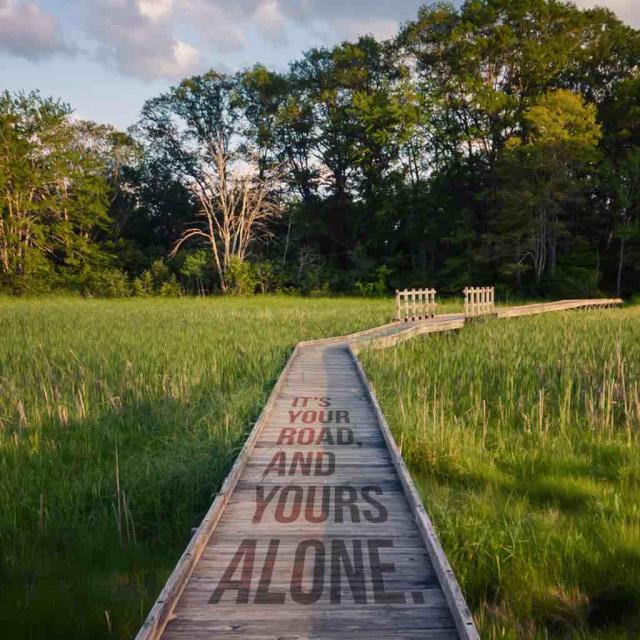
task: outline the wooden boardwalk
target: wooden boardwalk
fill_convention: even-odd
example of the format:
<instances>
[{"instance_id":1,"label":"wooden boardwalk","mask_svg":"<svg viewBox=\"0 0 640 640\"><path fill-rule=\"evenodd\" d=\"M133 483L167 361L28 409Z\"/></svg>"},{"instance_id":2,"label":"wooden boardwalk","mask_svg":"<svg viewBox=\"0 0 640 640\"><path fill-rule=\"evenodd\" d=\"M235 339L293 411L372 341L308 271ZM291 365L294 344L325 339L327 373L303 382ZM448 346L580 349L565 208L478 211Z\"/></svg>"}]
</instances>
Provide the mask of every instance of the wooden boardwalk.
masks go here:
<instances>
[{"instance_id":1,"label":"wooden boardwalk","mask_svg":"<svg viewBox=\"0 0 640 640\"><path fill-rule=\"evenodd\" d=\"M460 329L465 316L453 314L415 323L397 323L342 338L298 344L228 478L170 578L138 636L138 640L235 639L260 640L460 639L473 640L479 637L454 576L355 353L364 346L385 347L424 333ZM610 306L618 301L569 301L563 308ZM558 303L552 308L512 308L508 317L557 310Z\"/></svg>"}]
</instances>

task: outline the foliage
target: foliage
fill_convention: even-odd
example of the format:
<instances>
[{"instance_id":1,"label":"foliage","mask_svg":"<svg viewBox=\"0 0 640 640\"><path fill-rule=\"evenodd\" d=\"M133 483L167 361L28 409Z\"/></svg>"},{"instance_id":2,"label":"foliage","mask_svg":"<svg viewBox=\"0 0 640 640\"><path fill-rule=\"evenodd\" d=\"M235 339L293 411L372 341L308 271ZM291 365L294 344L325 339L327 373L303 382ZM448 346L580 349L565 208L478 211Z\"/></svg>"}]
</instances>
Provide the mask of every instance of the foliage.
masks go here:
<instances>
[{"instance_id":1,"label":"foliage","mask_svg":"<svg viewBox=\"0 0 640 640\"><path fill-rule=\"evenodd\" d=\"M188 253L185 257L180 268L180 274L187 278L188 286L192 293L196 293L203 296L206 291L204 284L209 279L207 275L207 269L210 261L205 250L199 249Z\"/></svg>"},{"instance_id":2,"label":"foliage","mask_svg":"<svg viewBox=\"0 0 640 640\"><path fill-rule=\"evenodd\" d=\"M140 276L134 279L132 286L133 295L140 297L149 297L157 295L164 297L176 297L182 295L182 288L178 282L175 274L172 274L166 263L163 260L159 259L154 261L149 269L144 271Z\"/></svg>"},{"instance_id":3,"label":"foliage","mask_svg":"<svg viewBox=\"0 0 640 640\"><path fill-rule=\"evenodd\" d=\"M5 92L0 97L0 275L9 286L20 286L20 280L51 278L55 273L75 273L98 266L106 261L106 257L94 241L95 234L107 225L107 186L100 159L91 147L83 124L70 121L70 108L61 102L43 98L38 93L10 95Z\"/></svg>"},{"instance_id":4,"label":"foliage","mask_svg":"<svg viewBox=\"0 0 640 640\"><path fill-rule=\"evenodd\" d=\"M357 281L355 287L357 292L365 296L381 297L385 296L388 290L387 280L392 271L385 265L383 265L377 269L375 282L365 282Z\"/></svg>"},{"instance_id":5,"label":"foliage","mask_svg":"<svg viewBox=\"0 0 640 640\"><path fill-rule=\"evenodd\" d=\"M557 90L547 94L523 114L528 140L523 144L518 136L509 140L494 173L496 184L494 200L496 213L491 225L502 273L506 276L514 274L516 286L521 286L523 274L531 267L538 289L546 275L551 281L557 277L558 255L566 254L568 245L576 245L571 229L576 210L584 207L589 196L590 177L595 175L595 162L598 158L597 146L601 135L594 106L584 104L580 95L564 90Z\"/></svg>"},{"instance_id":6,"label":"foliage","mask_svg":"<svg viewBox=\"0 0 640 640\"><path fill-rule=\"evenodd\" d=\"M231 257L227 272L229 291L237 295L249 295L255 293L258 282L255 272L250 263L242 261L236 257Z\"/></svg>"},{"instance_id":7,"label":"foliage","mask_svg":"<svg viewBox=\"0 0 640 640\"><path fill-rule=\"evenodd\" d=\"M640 284L640 238L637 227L634 161L640 147L640 33L603 7L584 10L561 0L472 0L428 4L389 41L367 37L309 50L280 72L261 65L234 74L211 71L188 78L145 103L138 123L126 134L96 124L71 120L68 106L37 96L5 95L2 101L0 195L4 225L0 231L0 287L15 292L38 292L68 288L93 295L100 279L79 277L119 268L133 284L133 293L149 293L144 273L188 241L167 265L184 292L200 295L226 290L231 257L258 267L259 291L371 292L377 269L389 267L386 289L427 284L450 293L481 279L521 295L552 296L558 290L581 296L594 289L630 295ZM209 265L185 264L186 256L203 250L209 253ZM45 155L45 141L55 151Z\"/></svg>"},{"instance_id":8,"label":"foliage","mask_svg":"<svg viewBox=\"0 0 640 640\"><path fill-rule=\"evenodd\" d=\"M629 243L634 246L640 238L640 147L634 147L619 156L613 161L606 161L602 163L600 170L600 176L602 183L602 190L606 197L604 202L611 221L612 237L616 238L619 244L618 265L616 283L616 292L619 297L622 290L622 279L625 262L628 257L625 250Z\"/></svg>"}]
</instances>

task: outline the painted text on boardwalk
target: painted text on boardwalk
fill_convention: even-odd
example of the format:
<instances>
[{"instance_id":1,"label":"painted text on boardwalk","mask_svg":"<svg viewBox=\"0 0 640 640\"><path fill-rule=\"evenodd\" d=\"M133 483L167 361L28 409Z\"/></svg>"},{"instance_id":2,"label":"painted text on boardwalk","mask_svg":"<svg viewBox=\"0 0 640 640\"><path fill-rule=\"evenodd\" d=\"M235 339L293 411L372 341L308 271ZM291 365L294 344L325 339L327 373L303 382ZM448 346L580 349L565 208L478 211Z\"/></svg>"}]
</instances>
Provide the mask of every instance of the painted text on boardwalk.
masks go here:
<instances>
[{"instance_id":1,"label":"painted text on boardwalk","mask_svg":"<svg viewBox=\"0 0 640 640\"><path fill-rule=\"evenodd\" d=\"M138 636L138 640L202 638L292 639L373 638L478 639L477 632L454 576L371 389L352 350L365 346L389 346L421 333L457 329L464 325L464 316L449 315L423 322L390 325L349 337L299 345L280 378L260 418L218 496L173 573ZM619 301L569 301L504 310L504 318L553 310L612 305Z\"/></svg>"},{"instance_id":2,"label":"painted text on boardwalk","mask_svg":"<svg viewBox=\"0 0 640 640\"><path fill-rule=\"evenodd\" d=\"M458 638L457 628L421 534L412 514L373 407L350 352L345 345L319 345L300 348L288 366L274 404L223 513L177 603L162 638L356 638L375 633L375 638Z\"/></svg>"}]
</instances>

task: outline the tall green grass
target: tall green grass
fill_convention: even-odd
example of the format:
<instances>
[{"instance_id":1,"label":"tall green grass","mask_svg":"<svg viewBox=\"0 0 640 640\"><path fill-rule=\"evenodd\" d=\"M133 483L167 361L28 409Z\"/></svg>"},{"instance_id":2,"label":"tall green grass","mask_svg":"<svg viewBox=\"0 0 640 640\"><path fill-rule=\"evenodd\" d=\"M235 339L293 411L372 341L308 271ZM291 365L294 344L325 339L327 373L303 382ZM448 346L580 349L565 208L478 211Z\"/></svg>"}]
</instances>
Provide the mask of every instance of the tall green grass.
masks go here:
<instances>
[{"instance_id":1,"label":"tall green grass","mask_svg":"<svg viewBox=\"0 0 640 640\"><path fill-rule=\"evenodd\" d=\"M341 334L388 322L394 309L392 301L308 300L289 298L260 298L251 300L91 301L69 300L0 300L0 604L1 636L7 638L132 638L223 480L296 341Z\"/></svg>"},{"instance_id":2,"label":"tall green grass","mask_svg":"<svg viewBox=\"0 0 640 640\"><path fill-rule=\"evenodd\" d=\"M607 640L640 637L640 308L601 312L572 312L519 320L478 323L456 334L428 336L392 350L362 353L361 358L472 608L484 639L578 638Z\"/></svg>"}]
</instances>

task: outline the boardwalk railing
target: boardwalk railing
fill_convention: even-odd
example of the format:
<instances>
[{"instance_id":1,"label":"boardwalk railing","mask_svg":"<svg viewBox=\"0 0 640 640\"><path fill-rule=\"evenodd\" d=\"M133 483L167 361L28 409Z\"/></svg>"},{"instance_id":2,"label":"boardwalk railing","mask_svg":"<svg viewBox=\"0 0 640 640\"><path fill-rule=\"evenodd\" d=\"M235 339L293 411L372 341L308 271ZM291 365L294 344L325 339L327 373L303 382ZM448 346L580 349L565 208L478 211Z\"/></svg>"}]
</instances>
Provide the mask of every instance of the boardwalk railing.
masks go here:
<instances>
[{"instance_id":1,"label":"boardwalk railing","mask_svg":"<svg viewBox=\"0 0 640 640\"><path fill-rule=\"evenodd\" d=\"M495 314L495 291L493 287L468 287L464 289L465 300L464 313L466 318L473 318L482 316Z\"/></svg>"},{"instance_id":2,"label":"boardwalk railing","mask_svg":"<svg viewBox=\"0 0 640 640\"><path fill-rule=\"evenodd\" d=\"M578 309L586 310L612 308L617 307L623 304L622 299L590 299L578 300L565 300L543 303L538 303L499 309L497 313L499 318L512 318L539 314L557 311L580 310Z\"/></svg>"},{"instance_id":3,"label":"boardwalk railing","mask_svg":"<svg viewBox=\"0 0 640 640\"><path fill-rule=\"evenodd\" d=\"M436 293L435 289L406 289L402 291L396 291L396 320L405 322L429 319L435 317L436 306L435 297Z\"/></svg>"}]
</instances>

